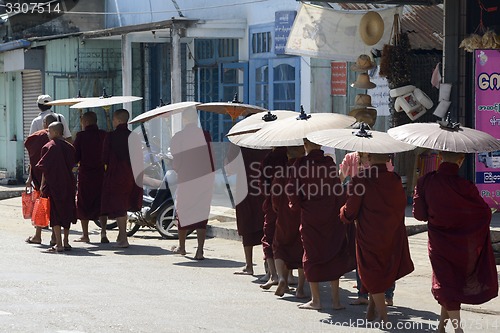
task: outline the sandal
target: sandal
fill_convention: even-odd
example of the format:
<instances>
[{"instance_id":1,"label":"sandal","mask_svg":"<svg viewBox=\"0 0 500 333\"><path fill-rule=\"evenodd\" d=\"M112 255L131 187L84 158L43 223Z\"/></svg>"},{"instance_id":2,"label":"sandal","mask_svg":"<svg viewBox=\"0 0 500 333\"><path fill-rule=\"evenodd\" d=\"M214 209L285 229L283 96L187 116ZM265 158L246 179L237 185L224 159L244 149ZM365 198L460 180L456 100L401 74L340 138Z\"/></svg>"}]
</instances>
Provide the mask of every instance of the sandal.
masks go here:
<instances>
[{"instance_id":1,"label":"sandal","mask_svg":"<svg viewBox=\"0 0 500 333\"><path fill-rule=\"evenodd\" d=\"M44 252L49 253L63 253L64 249L63 247L63 249L59 249L55 246L53 246L49 248Z\"/></svg>"},{"instance_id":2,"label":"sandal","mask_svg":"<svg viewBox=\"0 0 500 333\"><path fill-rule=\"evenodd\" d=\"M33 240L33 236L29 236L25 241L26 243L31 244L39 244L37 245L41 244L41 240L40 242L34 241Z\"/></svg>"}]
</instances>

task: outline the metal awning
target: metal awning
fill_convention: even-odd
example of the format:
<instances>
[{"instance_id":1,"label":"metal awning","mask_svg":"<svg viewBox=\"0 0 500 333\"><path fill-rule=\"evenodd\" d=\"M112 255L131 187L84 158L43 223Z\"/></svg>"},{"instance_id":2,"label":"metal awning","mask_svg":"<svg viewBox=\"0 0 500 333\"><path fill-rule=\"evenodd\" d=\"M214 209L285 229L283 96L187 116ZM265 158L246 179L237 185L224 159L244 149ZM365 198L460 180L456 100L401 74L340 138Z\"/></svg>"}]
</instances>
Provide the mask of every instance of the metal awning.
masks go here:
<instances>
[{"instance_id":1,"label":"metal awning","mask_svg":"<svg viewBox=\"0 0 500 333\"><path fill-rule=\"evenodd\" d=\"M319 2L342 3L359 3L366 4L389 5L431 5L442 4L444 0L378 0L380 1L374 0L336 0L338 1L327 0L313 1L315 2ZM303 1L301 0L295 0L298 1Z\"/></svg>"}]
</instances>

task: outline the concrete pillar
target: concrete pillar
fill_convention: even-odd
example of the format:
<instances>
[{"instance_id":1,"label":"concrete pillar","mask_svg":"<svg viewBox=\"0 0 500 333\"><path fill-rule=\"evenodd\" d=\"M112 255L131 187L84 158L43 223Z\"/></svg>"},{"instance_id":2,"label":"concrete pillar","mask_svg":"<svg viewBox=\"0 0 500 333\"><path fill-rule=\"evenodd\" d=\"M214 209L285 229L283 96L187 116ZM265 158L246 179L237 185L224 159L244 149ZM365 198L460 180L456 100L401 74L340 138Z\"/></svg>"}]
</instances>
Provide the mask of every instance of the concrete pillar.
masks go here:
<instances>
[{"instance_id":1,"label":"concrete pillar","mask_svg":"<svg viewBox=\"0 0 500 333\"><path fill-rule=\"evenodd\" d=\"M121 45L122 53L121 57L122 67L122 94L126 96L132 95L132 47L130 37L127 33L121 36ZM123 107L129 111L130 117L132 117L132 103L124 103Z\"/></svg>"},{"instance_id":2,"label":"concrete pillar","mask_svg":"<svg viewBox=\"0 0 500 333\"><path fill-rule=\"evenodd\" d=\"M181 86L182 82L181 77L181 27L173 23L171 30L172 65L171 76L171 103L177 103L182 101L182 93Z\"/></svg>"}]
</instances>

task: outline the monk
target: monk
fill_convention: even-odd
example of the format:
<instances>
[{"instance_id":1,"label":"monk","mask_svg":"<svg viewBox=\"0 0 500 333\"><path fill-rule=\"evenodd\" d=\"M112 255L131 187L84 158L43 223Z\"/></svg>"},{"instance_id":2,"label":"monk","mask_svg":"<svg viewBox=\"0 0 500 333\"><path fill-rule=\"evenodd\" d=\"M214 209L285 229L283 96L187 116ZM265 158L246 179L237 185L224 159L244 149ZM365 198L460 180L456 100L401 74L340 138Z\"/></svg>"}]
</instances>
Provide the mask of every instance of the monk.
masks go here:
<instances>
[{"instance_id":1,"label":"monk","mask_svg":"<svg viewBox=\"0 0 500 333\"><path fill-rule=\"evenodd\" d=\"M173 157L173 168L177 174L177 181L175 195L176 208L179 220L178 230L179 246L173 249L177 254L186 255L186 249L185 245L188 232L196 229L198 245L194 260L204 260L204 245L206 237L206 229L209 217L215 177L210 134L197 126L198 120L196 110L187 110L182 113L182 120L184 128L172 137L170 149Z\"/></svg>"},{"instance_id":2,"label":"monk","mask_svg":"<svg viewBox=\"0 0 500 333\"><path fill-rule=\"evenodd\" d=\"M76 207L77 211L77 218L80 219L82 227L82 236L74 241L77 242L90 242L88 230L89 220L94 220L100 217L101 194L104 171L104 165L102 161L102 149L104 140L106 136L106 132L97 128L97 115L93 112L85 112L81 118L81 124L83 131L78 132L74 142L76 163L79 163L77 187Z\"/></svg>"},{"instance_id":3,"label":"monk","mask_svg":"<svg viewBox=\"0 0 500 333\"><path fill-rule=\"evenodd\" d=\"M363 286L369 292L369 302L367 310L366 320L374 321L377 311L381 322L387 322L387 308L384 292L393 285L396 280L411 273L414 269L410 256L406 228L404 224L405 218L406 198L400 177L396 173L388 171L386 164L389 160L389 154L368 154L368 158L371 168L352 178L348 188L348 198L346 204L340 209L340 218L345 223L356 222L356 252L358 272Z\"/></svg>"},{"instance_id":4,"label":"monk","mask_svg":"<svg viewBox=\"0 0 500 333\"><path fill-rule=\"evenodd\" d=\"M329 281L331 286L333 306L335 310L343 309L339 296L339 278L346 273L352 271L355 267L355 259L353 239L349 228L340 222L338 214L340 207L345 203L345 196L337 172L336 166L331 157L326 157L320 146L304 138L304 146L307 156L297 160L291 172L291 176L287 185L287 193L292 209L302 216L300 230L304 253L302 263L306 279L309 281L312 297L311 301L301 305L301 309L321 309L319 282Z\"/></svg>"},{"instance_id":5,"label":"monk","mask_svg":"<svg viewBox=\"0 0 500 333\"><path fill-rule=\"evenodd\" d=\"M262 210L262 206L265 198L258 184L260 173L260 166L262 161L270 150L260 150L241 147L241 149L234 145L229 149L228 156L228 168L233 156L239 151L241 151L245 172L245 177L241 174L237 173L236 195L240 191L249 191L242 201L236 204L236 220L238 233L241 237L244 250L245 260L245 266L239 271L234 272L234 274L241 275L254 275L253 262L253 247L260 245L263 236L264 214Z\"/></svg>"},{"instance_id":6,"label":"monk","mask_svg":"<svg viewBox=\"0 0 500 333\"><path fill-rule=\"evenodd\" d=\"M42 171L35 167L40 160L42 147L50 141L48 131L48 126L58 120L54 114L47 114L43 119L43 129L35 132L26 139L24 144L29 156L29 176L26 182L26 187L33 187L33 190L40 191L42 176ZM25 242L32 244L41 244L42 227L35 226L35 235L27 238ZM55 239L51 239L51 246L53 246Z\"/></svg>"},{"instance_id":7,"label":"monk","mask_svg":"<svg viewBox=\"0 0 500 333\"><path fill-rule=\"evenodd\" d=\"M413 214L416 219L423 221L428 221L428 251L433 272L432 279L432 293L434 297L441 306L441 312L438 332L444 332L448 319L456 332L462 332L460 320L460 307L462 303L471 304L482 304L498 296L498 277L491 243L489 226L491 218L491 210L480 195L475 184L460 177L458 173L465 157L464 153L440 152L442 162L437 171L431 172L420 178L415 189L413 205Z\"/></svg>"},{"instance_id":8,"label":"monk","mask_svg":"<svg viewBox=\"0 0 500 333\"><path fill-rule=\"evenodd\" d=\"M289 273L292 269L298 269L298 284L295 294L297 298L305 298L306 296L304 291L305 277L302 267L303 247L300 235L300 230L301 216L295 212L290 208L288 198L285 189L289 177L288 173L276 174L271 185L271 196L273 208L277 215L274 237L272 245L273 252L278 278L278 286L275 292L276 296L283 296L285 292L289 292L289 285L288 281ZM305 152L303 146L297 147L287 147L287 154L288 160L287 169L292 167L298 159L303 157Z\"/></svg>"},{"instance_id":9,"label":"monk","mask_svg":"<svg viewBox=\"0 0 500 333\"><path fill-rule=\"evenodd\" d=\"M101 203L101 243L109 243L106 233L107 218L116 219L119 230L116 247L123 248L127 248L129 244L126 230L127 216L127 211L137 211L141 209L142 205L142 181L143 173L134 171L132 162L143 161L139 138L127 128L127 124L129 117L129 112L125 109L120 109L113 112L112 122L115 130L107 134L103 144L102 161L105 165L105 169L102 188Z\"/></svg>"},{"instance_id":10,"label":"monk","mask_svg":"<svg viewBox=\"0 0 500 333\"><path fill-rule=\"evenodd\" d=\"M74 148L71 144L64 140L63 134L64 128L62 123L58 122L53 122L48 126L50 142L44 145L41 151L41 158L35 167L43 172L41 187L41 196L50 198L50 223L55 239L55 244L46 251L54 253L71 250L68 238L71 223L76 223L76 215L75 200L76 182L72 170L75 164L75 152ZM62 240L61 228L64 228L64 240Z\"/></svg>"},{"instance_id":11,"label":"monk","mask_svg":"<svg viewBox=\"0 0 500 333\"><path fill-rule=\"evenodd\" d=\"M265 199L262 208L264 215L264 222L262 243L264 255L264 259L267 265L268 271L268 281L259 287L266 290L278 284L278 277L274 260L273 249L273 240L274 238L277 215L272 206L270 187L275 176L279 172L283 173L286 168L288 159L287 156L287 147L277 147L270 151L261 163L261 187L265 196Z\"/></svg>"}]
</instances>

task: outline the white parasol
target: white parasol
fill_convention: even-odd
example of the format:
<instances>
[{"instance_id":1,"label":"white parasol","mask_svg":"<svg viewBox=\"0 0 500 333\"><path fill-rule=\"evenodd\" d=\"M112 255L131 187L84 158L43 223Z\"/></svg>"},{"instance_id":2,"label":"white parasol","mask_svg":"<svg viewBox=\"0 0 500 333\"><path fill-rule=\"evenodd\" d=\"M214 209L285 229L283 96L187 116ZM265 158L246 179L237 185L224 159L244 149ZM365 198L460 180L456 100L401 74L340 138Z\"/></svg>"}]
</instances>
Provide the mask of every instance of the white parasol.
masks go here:
<instances>
[{"instance_id":1,"label":"white parasol","mask_svg":"<svg viewBox=\"0 0 500 333\"><path fill-rule=\"evenodd\" d=\"M481 131L461 126L457 123L452 123L444 121L436 123L415 123L399 126L388 130L388 134L395 139L420 147L443 151L467 153L474 153L494 151L500 150L500 141L489 134Z\"/></svg>"},{"instance_id":2,"label":"white parasol","mask_svg":"<svg viewBox=\"0 0 500 333\"><path fill-rule=\"evenodd\" d=\"M316 131L328 129L343 128L351 126L357 120L353 117L339 114L329 113L316 113L309 115L302 109L300 115L295 118L290 118L278 121L263 128L257 132L242 140L238 144L239 146L257 149L268 149L272 147L285 146L299 146L303 144L303 140L309 134Z\"/></svg>"},{"instance_id":3,"label":"white parasol","mask_svg":"<svg viewBox=\"0 0 500 333\"><path fill-rule=\"evenodd\" d=\"M142 123L157 117L163 117L175 114L193 108L201 103L195 102L179 102L181 103L176 103L158 107L152 110L146 112L132 119L129 123L131 124L140 122Z\"/></svg>"},{"instance_id":4,"label":"white parasol","mask_svg":"<svg viewBox=\"0 0 500 333\"><path fill-rule=\"evenodd\" d=\"M50 102L46 103L47 105L56 106L71 106L78 103L85 101L90 98L78 97L74 97L76 98L71 98L55 100Z\"/></svg>"},{"instance_id":5,"label":"white parasol","mask_svg":"<svg viewBox=\"0 0 500 333\"><path fill-rule=\"evenodd\" d=\"M360 129L336 129L324 130L312 133L307 136L307 139L317 144L324 146L352 151L381 154L386 154L407 151L415 149L415 146L399 141L394 139L385 132L373 131L362 125Z\"/></svg>"},{"instance_id":6,"label":"white parasol","mask_svg":"<svg viewBox=\"0 0 500 333\"><path fill-rule=\"evenodd\" d=\"M272 110L274 111L260 112L252 115L240 121L233 126L229 131L227 135L229 141L234 144L238 144L242 140L248 137L252 134L264 127L275 122L275 121L293 117L298 115L298 113L294 111L280 110Z\"/></svg>"},{"instance_id":7,"label":"white parasol","mask_svg":"<svg viewBox=\"0 0 500 333\"><path fill-rule=\"evenodd\" d=\"M111 105L127 103L136 101L144 99L142 97L132 96L102 96L100 97L95 97L87 98L83 101L73 105L69 107L71 108L82 109L86 108L101 107L111 106Z\"/></svg>"}]
</instances>

